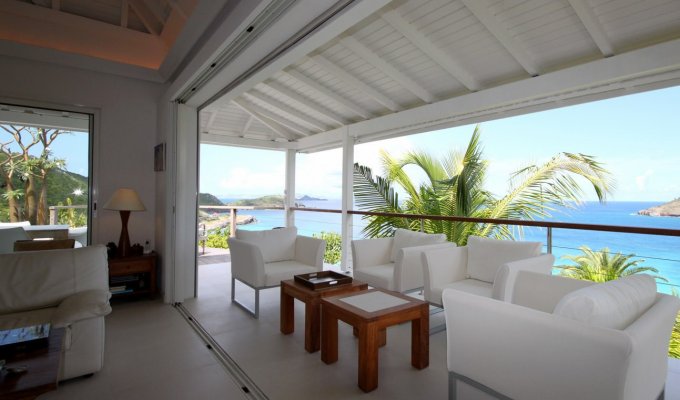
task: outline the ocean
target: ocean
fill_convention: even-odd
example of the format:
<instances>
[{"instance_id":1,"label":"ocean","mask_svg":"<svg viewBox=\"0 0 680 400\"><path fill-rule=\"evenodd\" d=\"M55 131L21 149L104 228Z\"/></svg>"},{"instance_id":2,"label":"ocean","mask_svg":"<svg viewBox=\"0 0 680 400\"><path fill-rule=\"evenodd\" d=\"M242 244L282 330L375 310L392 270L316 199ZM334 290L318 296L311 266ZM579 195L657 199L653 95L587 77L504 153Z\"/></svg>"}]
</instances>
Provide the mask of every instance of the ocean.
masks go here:
<instances>
[{"instance_id":1,"label":"ocean","mask_svg":"<svg viewBox=\"0 0 680 400\"><path fill-rule=\"evenodd\" d=\"M613 253L634 254L645 261L640 265L653 267L659 270L659 275L668 279L669 283L659 282L658 287L661 292L670 293L674 287L680 291L680 237L673 237L560 229L553 229L553 253L557 257L556 266L568 263L562 256L579 254L578 246L586 245L595 250L607 247ZM596 202L586 202L578 208L554 212L552 217L546 220L554 221L624 226L680 229L680 218L672 217L653 217L636 215L637 211L661 204L663 202L609 202L603 205ZM321 231L341 233L341 216L336 214L301 211L296 213L296 225L300 234L310 236ZM241 212L256 217L256 223L239 226L239 229L256 230L269 229L280 226L285 226L284 212L280 210L253 210ZM539 228L524 228L524 239L546 243L546 230ZM306 201L301 203L310 208L340 209L340 200L329 200L325 201ZM361 231L365 225L360 216L355 216L353 238L363 238Z\"/></svg>"}]
</instances>

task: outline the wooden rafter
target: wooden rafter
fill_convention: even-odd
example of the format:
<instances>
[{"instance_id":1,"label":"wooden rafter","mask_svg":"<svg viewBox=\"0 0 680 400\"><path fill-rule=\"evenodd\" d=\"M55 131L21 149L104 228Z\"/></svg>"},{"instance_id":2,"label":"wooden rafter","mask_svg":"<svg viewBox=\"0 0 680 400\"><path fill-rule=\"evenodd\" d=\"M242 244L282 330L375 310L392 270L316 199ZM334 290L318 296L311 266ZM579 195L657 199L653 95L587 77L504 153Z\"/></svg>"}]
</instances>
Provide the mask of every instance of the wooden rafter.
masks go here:
<instances>
[{"instance_id":1,"label":"wooden rafter","mask_svg":"<svg viewBox=\"0 0 680 400\"><path fill-rule=\"evenodd\" d=\"M121 11L120 26L124 28L128 28L129 7L128 0L121 0Z\"/></svg>"},{"instance_id":2,"label":"wooden rafter","mask_svg":"<svg viewBox=\"0 0 680 400\"><path fill-rule=\"evenodd\" d=\"M302 95L280 83L270 79L263 84L294 101L313 110L336 124L343 125L349 123L343 117L320 105L316 102Z\"/></svg>"},{"instance_id":3,"label":"wooden rafter","mask_svg":"<svg viewBox=\"0 0 680 400\"><path fill-rule=\"evenodd\" d=\"M244 93L278 110L282 113L287 114L301 121L312 129L322 131L333 129L322 122L321 122L313 118L309 115L298 110L288 105L283 102L265 94L257 90L251 90L251 91Z\"/></svg>"},{"instance_id":4,"label":"wooden rafter","mask_svg":"<svg viewBox=\"0 0 680 400\"><path fill-rule=\"evenodd\" d=\"M244 137L246 133L247 133L251 126L254 118L253 116L249 114L247 119L240 132L240 137Z\"/></svg>"},{"instance_id":5,"label":"wooden rafter","mask_svg":"<svg viewBox=\"0 0 680 400\"><path fill-rule=\"evenodd\" d=\"M273 131L277 135L288 140L293 140L297 139L295 135L287 130L285 127L270 119L264 116L259 114L249 103L241 99L235 99L231 101L244 111L249 114L254 118L258 120Z\"/></svg>"},{"instance_id":6,"label":"wooden rafter","mask_svg":"<svg viewBox=\"0 0 680 400\"><path fill-rule=\"evenodd\" d=\"M128 0L129 4L130 5L145 27L150 33L154 35L159 36L161 32L156 25L157 21L154 15L144 3L142 0Z\"/></svg>"},{"instance_id":7,"label":"wooden rafter","mask_svg":"<svg viewBox=\"0 0 680 400\"><path fill-rule=\"evenodd\" d=\"M298 136L307 136L311 133L309 130L294 122L289 120L274 112L273 112L266 108L245 99L241 98L240 101L242 105L245 101L247 106L257 114L277 123L278 125L283 126L288 130L294 132ZM297 138L294 135L293 139Z\"/></svg>"},{"instance_id":8,"label":"wooden rafter","mask_svg":"<svg viewBox=\"0 0 680 400\"><path fill-rule=\"evenodd\" d=\"M569 0L570 4L596 44L604 56L607 57L614 55L614 47L606 34L599 20L592 9L582 0Z\"/></svg>"}]
</instances>

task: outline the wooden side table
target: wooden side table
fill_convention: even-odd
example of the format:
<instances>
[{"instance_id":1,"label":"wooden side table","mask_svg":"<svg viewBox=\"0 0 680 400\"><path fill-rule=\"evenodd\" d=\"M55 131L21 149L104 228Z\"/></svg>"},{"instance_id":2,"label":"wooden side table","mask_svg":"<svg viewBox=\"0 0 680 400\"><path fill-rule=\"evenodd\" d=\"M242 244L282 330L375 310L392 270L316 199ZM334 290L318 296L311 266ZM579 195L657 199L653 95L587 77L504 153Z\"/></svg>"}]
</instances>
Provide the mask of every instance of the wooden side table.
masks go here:
<instances>
[{"instance_id":1,"label":"wooden side table","mask_svg":"<svg viewBox=\"0 0 680 400\"><path fill-rule=\"evenodd\" d=\"M294 298L299 300L305 303L305 351L312 353L320 350L320 302L321 298L360 291L367 290L368 286L366 283L355 280L348 284L318 289L314 290L291 279L282 281L281 286L280 319L280 331L284 334L289 334L294 332Z\"/></svg>"},{"instance_id":2,"label":"wooden side table","mask_svg":"<svg viewBox=\"0 0 680 400\"><path fill-rule=\"evenodd\" d=\"M156 279L157 257L155 252L138 256L115 258L109 258L109 285L112 290L113 298L121 298L131 296L147 295L153 298L157 292Z\"/></svg>"},{"instance_id":3,"label":"wooden side table","mask_svg":"<svg viewBox=\"0 0 680 400\"><path fill-rule=\"evenodd\" d=\"M321 299L321 317L322 321L321 334L321 360L330 365L338 360L338 320L342 320L357 329L359 335L358 386L367 393L378 387L378 353L380 345L384 338L382 331L386 328L404 322L411 321L412 330L411 351L411 365L419 370L429 366L429 308L428 303L399 293L374 289L364 292Z\"/></svg>"}]
</instances>

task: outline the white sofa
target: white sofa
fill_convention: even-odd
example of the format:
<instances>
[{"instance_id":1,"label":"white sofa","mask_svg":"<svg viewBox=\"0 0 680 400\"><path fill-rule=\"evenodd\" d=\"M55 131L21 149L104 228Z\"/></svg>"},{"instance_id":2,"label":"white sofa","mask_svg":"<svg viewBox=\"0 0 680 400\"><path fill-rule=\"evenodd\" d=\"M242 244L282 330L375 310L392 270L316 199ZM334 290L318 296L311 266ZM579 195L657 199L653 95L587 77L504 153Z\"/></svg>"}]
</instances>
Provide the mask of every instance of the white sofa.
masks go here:
<instances>
[{"instance_id":1,"label":"white sofa","mask_svg":"<svg viewBox=\"0 0 680 400\"><path fill-rule=\"evenodd\" d=\"M446 247L455 247L455 244L446 241L446 236L442 234L429 234L401 229L396 229L394 237L388 238L380 238L356 240L351 241L352 251L353 277L367 283L372 287L401 292L407 292L423 288L423 274L421 254L424 250Z\"/></svg>"},{"instance_id":2,"label":"white sofa","mask_svg":"<svg viewBox=\"0 0 680 400\"><path fill-rule=\"evenodd\" d=\"M259 290L267 288L279 286L282 280L292 279L294 275L314 272L323 270L323 260L326 242L321 239L297 235L297 228L293 227L259 231L236 230L236 236L228 239L231 257L231 301L257 318L259 317ZM254 309L250 309L235 298L235 283L236 279L255 290L255 304Z\"/></svg>"},{"instance_id":3,"label":"white sofa","mask_svg":"<svg viewBox=\"0 0 680 400\"><path fill-rule=\"evenodd\" d=\"M500 240L470 236L467 245L462 247L448 247L436 249L429 249L422 253L422 260L424 279L424 297L427 302L442 307L442 291L448 287L491 298L507 301L511 298L515 279L519 271L525 270L550 275L554 261L554 256L550 254L540 255L542 244L538 242Z\"/></svg>"},{"instance_id":4,"label":"white sofa","mask_svg":"<svg viewBox=\"0 0 680 400\"><path fill-rule=\"evenodd\" d=\"M647 275L636 275L601 284L561 277L520 271L517 278L512 302L504 302L452 289L445 289L443 297L447 328L447 362L449 373L449 399L491 398L533 400L551 399L556 400L650 400L662 398L667 374L669 337L680 305L680 300L672 296L657 294L654 279Z\"/></svg>"},{"instance_id":5,"label":"white sofa","mask_svg":"<svg viewBox=\"0 0 680 400\"><path fill-rule=\"evenodd\" d=\"M90 247L74 249L10 253L0 255L0 329L4 330L45 323L51 323L53 327L62 327L66 328L59 378L61 380L89 374L99 371L103 365L105 329L104 324L104 316L110 313L108 282L108 267L105 246L99 245Z\"/></svg>"}]
</instances>

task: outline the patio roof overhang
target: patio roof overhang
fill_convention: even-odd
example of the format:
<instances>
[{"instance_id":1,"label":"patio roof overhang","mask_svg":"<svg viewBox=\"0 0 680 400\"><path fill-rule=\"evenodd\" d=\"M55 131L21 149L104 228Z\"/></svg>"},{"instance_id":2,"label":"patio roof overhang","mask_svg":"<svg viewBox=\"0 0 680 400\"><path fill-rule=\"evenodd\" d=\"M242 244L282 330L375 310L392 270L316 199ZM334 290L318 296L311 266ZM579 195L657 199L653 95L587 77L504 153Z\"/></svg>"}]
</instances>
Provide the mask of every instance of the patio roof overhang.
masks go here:
<instances>
[{"instance_id":1,"label":"patio roof overhang","mask_svg":"<svg viewBox=\"0 0 680 400\"><path fill-rule=\"evenodd\" d=\"M680 2L665 0L605 2L580 0L545 2L534 0L508 2L460 0L349 1L321 26L303 40L290 47L277 59L242 80L230 82L229 90L205 103L200 113L200 142L205 143L308 152L340 147L346 134L356 143L478 122L680 84Z\"/></svg>"}]
</instances>

